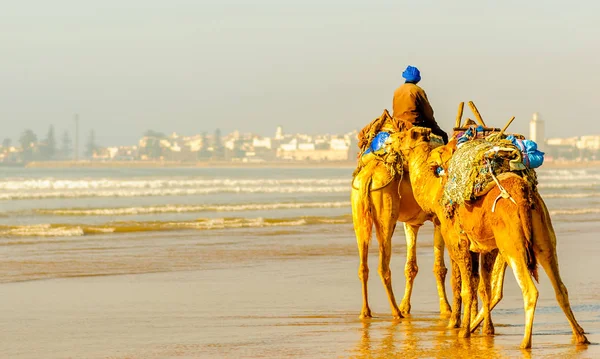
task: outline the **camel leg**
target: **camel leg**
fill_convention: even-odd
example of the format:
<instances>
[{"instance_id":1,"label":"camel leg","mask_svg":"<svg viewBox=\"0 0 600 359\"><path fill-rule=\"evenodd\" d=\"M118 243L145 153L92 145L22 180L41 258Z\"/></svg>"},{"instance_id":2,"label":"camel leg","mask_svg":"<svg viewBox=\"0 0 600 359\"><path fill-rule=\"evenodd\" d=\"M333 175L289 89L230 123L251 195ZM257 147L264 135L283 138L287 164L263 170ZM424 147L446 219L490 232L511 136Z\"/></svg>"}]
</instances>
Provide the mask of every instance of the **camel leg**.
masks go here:
<instances>
[{"instance_id":1,"label":"camel leg","mask_svg":"<svg viewBox=\"0 0 600 359\"><path fill-rule=\"evenodd\" d=\"M405 269L406 284L404 296L400 304L401 312L409 315L411 308L410 300L413 288L414 280L418 272L418 268L416 254L416 245L417 237L420 225L415 225L404 223L404 227L406 239L407 249Z\"/></svg>"},{"instance_id":2,"label":"camel leg","mask_svg":"<svg viewBox=\"0 0 600 359\"><path fill-rule=\"evenodd\" d=\"M503 296L503 287L505 275L507 264L502 255L497 255L495 261L491 276L491 285L492 297L490 305L490 313L494 308L499 303ZM483 308L479 312L476 317L473 321L471 325L472 328L477 327L481 323L484 318L484 313Z\"/></svg>"},{"instance_id":3,"label":"camel leg","mask_svg":"<svg viewBox=\"0 0 600 359\"><path fill-rule=\"evenodd\" d=\"M575 335L577 344L589 344L588 340L584 334L584 330L577 322L570 306L567 289L561 279L558 266L556 259L556 254L553 259L541 256L537 259L543 267L549 278L554 288L557 300L560 306L567 318L573 331L573 335Z\"/></svg>"},{"instance_id":4,"label":"camel leg","mask_svg":"<svg viewBox=\"0 0 600 359\"><path fill-rule=\"evenodd\" d=\"M359 318L363 319L372 317L371 311L368 302L368 293L367 286L369 274L368 261L368 255L369 243L371 239L373 222L372 217L368 214L365 216L361 216L362 213L368 213L360 207L360 201L353 191L352 197L353 209L353 220L359 255L359 263L358 276L362 285L362 308Z\"/></svg>"},{"instance_id":5,"label":"camel leg","mask_svg":"<svg viewBox=\"0 0 600 359\"><path fill-rule=\"evenodd\" d=\"M461 277L461 295L464 305L462 325L459 333L459 337L466 338L470 337L471 332L470 327L471 308L473 297L472 293L473 291L471 278L472 276L472 271L471 256L467 249L466 253L462 254L458 264L459 264Z\"/></svg>"},{"instance_id":6,"label":"camel leg","mask_svg":"<svg viewBox=\"0 0 600 359\"><path fill-rule=\"evenodd\" d=\"M379 245L379 273L386 290L392 312L393 319L397 319L404 318L396 302L391 283L391 270L389 265L390 263L392 251L391 250L391 242L396 223L396 218L385 218L385 220L374 221Z\"/></svg>"},{"instance_id":7,"label":"camel leg","mask_svg":"<svg viewBox=\"0 0 600 359\"><path fill-rule=\"evenodd\" d=\"M554 288L557 301L565 314L569 322L576 339L577 344L590 344L584 333L584 329L577 322L570 306L567 289L562 280L559 271L558 260L556 252L556 238L546 209L545 214L534 211L533 223L534 237L534 250L539 263L541 264L548 276ZM544 211L546 206L540 208Z\"/></svg>"},{"instance_id":8,"label":"camel leg","mask_svg":"<svg viewBox=\"0 0 600 359\"><path fill-rule=\"evenodd\" d=\"M448 328L456 328L460 327L461 307L462 303L461 296L461 279L460 268L457 262L451 259L451 270L452 268L451 284L453 295L453 301L452 310L448 326Z\"/></svg>"},{"instance_id":9,"label":"camel leg","mask_svg":"<svg viewBox=\"0 0 600 359\"><path fill-rule=\"evenodd\" d=\"M366 318L371 318L372 316L370 308L368 304L368 291L367 286L369 273L368 262L367 264L368 256L368 250L369 242L358 243L360 261L358 273L359 278L362 284L362 291L363 303L361 312L359 318L363 319Z\"/></svg>"},{"instance_id":10,"label":"camel leg","mask_svg":"<svg viewBox=\"0 0 600 359\"><path fill-rule=\"evenodd\" d=\"M471 294L472 296L471 309L471 313L470 318L476 318L478 311L478 290L480 290L481 281L480 280L479 262L480 256L479 254L474 252L470 252L471 258L471 263L472 272L470 280L471 280L471 286L472 290ZM471 332L473 332L477 329L470 327Z\"/></svg>"},{"instance_id":11,"label":"camel leg","mask_svg":"<svg viewBox=\"0 0 600 359\"><path fill-rule=\"evenodd\" d=\"M440 316L447 317L451 315L451 309L446 295L445 284L446 275L448 270L447 269L444 262L444 251L445 245L441 230L439 225L434 225L434 264L433 271L436 278L440 309Z\"/></svg>"},{"instance_id":12,"label":"camel leg","mask_svg":"<svg viewBox=\"0 0 600 359\"><path fill-rule=\"evenodd\" d=\"M524 251L517 259L515 256L508 256L506 257L512 269L516 279L522 291L524 303L525 319L525 333L520 347L523 349L527 349L531 348L533 322L535 310L539 293L528 270ZM504 238L510 238L508 235Z\"/></svg>"},{"instance_id":13,"label":"camel leg","mask_svg":"<svg viewBox=\"0 0 600 359\"><path fill-rule=\"evenodd\" d=\"M458 238L457 245L452 250L451 254L456 261L460 269L461 285L461 295L464 306L463 311L463 316L461 328L459 332L459 337L466 338L470 337L471 309L473 298L473 281L471 280L473 275L473 258L472 254L469 250L469 243L467 239L463 234Z\"/></svg>"},{"instance_id":14,"label":"camel leg","mask_svg":"<svg viewBox=\"0 0 600 359\"><path fill-rule=\"evenodd\" d=\"M498 248L501 254L511 267L522 293L524 303L525 319L525 327L524 336L520 346L523 350L531 348L533 323L536 306L539 294L532 277L528 260L533 260L536 258L528 258L529 244L534 249L533 221L535 222L530 205L527 201L523 201L515 206L509 205L510 201L501 201L497 207L496 222L492 227L493 234ZM531 253L534 257L536 253Z\"/></svg>"},{"instance_id":15,"label":"camel leg","mask_svg":"<svg viewBox=\"0 0 600 359\"><path fill-rule=\"evenodd\" d=\"M483 333L486 335L494 335L494 327L491 318L490 309L491 287L491 275L493 266L499 250L495 250L481 255L481 269L480 276L481 280L479 288L479 293L482 299L482 306L481 310L485 319L483 329ZM478 326L472 324L471 329L473 332Z\"/></svg>"}]
</instances>

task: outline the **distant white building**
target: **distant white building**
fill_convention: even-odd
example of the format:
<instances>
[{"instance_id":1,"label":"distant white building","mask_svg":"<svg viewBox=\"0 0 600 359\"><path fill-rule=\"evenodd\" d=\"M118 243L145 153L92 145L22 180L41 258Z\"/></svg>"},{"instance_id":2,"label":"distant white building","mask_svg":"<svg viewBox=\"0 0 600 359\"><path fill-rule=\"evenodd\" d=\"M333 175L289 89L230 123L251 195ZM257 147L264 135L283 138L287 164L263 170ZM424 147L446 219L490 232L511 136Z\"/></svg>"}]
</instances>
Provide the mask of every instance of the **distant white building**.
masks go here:
<instances>
[{"instance_id":1,"label":"distant white building","mask_svg":"<svg viewBox=\"0 0 600 359\"><path fill-rule=\"evenodd\" d=\"M349 145L346 141L345 139L333 138L335 139L331 139L330 145L332 150L337 150L346 151L349 149Z\"/></svg>"},{"instance_id":2,"label":"distant white building","mask_svg":"<svg viewBox=\"0 0 600 359\"><path fill-rule=\"evenodd\" d=\"M297 149L298 148L298 144L296 139L292 139L289 143L282 144L280 145L280 149L284 151L293 151Z\"/></svg>"},{"instance_id":3,"label":"distant white building","mask_svg":"<svg viewBox=\"0 0 600 359\"><path fill-rule=\"evenodd\" d=\"M272 147L272 145L271 138L253 138L253 140L252 144L254 148L264 148L271 149Z\"/></svg>"},{"instance_id":4,"label":"distant white building","mask_svg":"<svg viewBox=\"0 0 600 359\"><path fill-rule=\"evenodd\" d=\"M578 137L572 137L568 138L548 138L546 142L548 146L570 146L575 147L578 141Z\"/></svg>"},{"instance_id":5,"label":"distant white building","mask_svg":"<svg viewBox=\"0 0 600 359\"><path fill-rule=\"evenodd\" d=\"M591 136L581 136L579 140L576 145L579 149L595 150L599 150L600 148L600 136L595 136L589 135Z\"/></svg>"},{"instance_id":6,"label":"distant white building","mask_svg":"<svg viewBox=\"0 0 600 359\"><path fill-rule=\"evenodd\" d=\"M299 143L298 145L298 149L304 151L314 151L315 149L315 144L313 143Z\"/></svg>"},{"instance_id":7,"label":"distant white building","mask_svg":"<svg viewBox=\"0 0 600 359\"><path fill-rule=\"evenodd\" d=\"M228 139L230 140L225 141L224 145L226 149L233 150L235 149L236 139L234 138Z\"/></svg>"},{"instance_id":8,"label":"distant white building","mask_svg":"<svg viewBox=\"0 0 600 359\"><path fill-rule=\"evenodd\" d=\"M537 143L538 149L543 152L545 147L545 126L544 122L540 117L538 112L534 113L530 122L530 130L529 139Z\"/></svg>"}]
</instances>

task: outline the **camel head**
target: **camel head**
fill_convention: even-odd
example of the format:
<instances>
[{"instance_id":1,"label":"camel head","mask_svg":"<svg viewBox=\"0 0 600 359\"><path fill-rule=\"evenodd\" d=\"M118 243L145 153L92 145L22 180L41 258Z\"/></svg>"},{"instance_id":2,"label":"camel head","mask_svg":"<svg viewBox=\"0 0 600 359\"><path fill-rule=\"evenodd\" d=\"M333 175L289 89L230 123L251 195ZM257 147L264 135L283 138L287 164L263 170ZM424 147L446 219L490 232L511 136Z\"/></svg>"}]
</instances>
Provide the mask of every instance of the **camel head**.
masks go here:
<instances>
[{"instance_id":1,"label":"camel head","mask_svg":"<svg viewBox=\"0 0 600 359\"><path fill-rule=\"evenodd\" d=\"M418 156L421 161L425 161L433 168L441 167L447 170L447 164L456 149L456 139L453 137L447 145L441 145L441 138L431 133L430 128L418 127L413 127L408 130L392 134L388 140L388 146L392 151L401 153L409 162Z\"/></svg>"}]
</instances>

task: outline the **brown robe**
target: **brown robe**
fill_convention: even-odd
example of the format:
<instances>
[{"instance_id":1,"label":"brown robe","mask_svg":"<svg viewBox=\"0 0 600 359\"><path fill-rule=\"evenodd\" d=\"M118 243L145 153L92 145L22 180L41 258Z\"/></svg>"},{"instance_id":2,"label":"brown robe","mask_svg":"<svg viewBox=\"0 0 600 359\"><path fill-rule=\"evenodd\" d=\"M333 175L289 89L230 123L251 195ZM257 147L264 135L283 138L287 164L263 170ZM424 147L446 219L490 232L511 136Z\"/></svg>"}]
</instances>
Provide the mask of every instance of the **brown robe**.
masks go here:
<instances>
[{"instance_id":1,"label":"brown robe","mask_svg":"<svg viewBox=\"0 0 600 359\"><path fill-rule=\"evenodd\" d=\"M393 103L393 119L397 121L400 128L408 129L414 126L426 127L432 129L433 133L443 137L445 142L447 142L447 135L438 125L434 117L434 112L429 102L426 94L424 90L416 84L407 82L402 85L394 92Z\"/></svg>"}]
</instances>

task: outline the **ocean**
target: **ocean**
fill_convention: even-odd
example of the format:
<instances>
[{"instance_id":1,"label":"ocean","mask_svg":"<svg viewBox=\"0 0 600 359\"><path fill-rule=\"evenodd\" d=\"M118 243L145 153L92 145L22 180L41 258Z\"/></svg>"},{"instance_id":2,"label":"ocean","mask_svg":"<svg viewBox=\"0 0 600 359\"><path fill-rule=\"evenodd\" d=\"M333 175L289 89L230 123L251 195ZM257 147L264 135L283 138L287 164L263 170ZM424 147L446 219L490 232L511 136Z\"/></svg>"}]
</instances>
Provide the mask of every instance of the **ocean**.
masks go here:
<instances>
[{"instance_id":1,"label":"ocean","mask_svg":"<svg viewBox=\"0 0 600 359\"><path fill-rule=\"evenodd\" d=\"M309 236L319 236L320 228L347 233L352 225L349 195L352 168L266 168L237 168L73 169L0 168L0 245L4 246L6 255L22 246L50 243L68 250L79 242L94 242L105 243L133 238L142 240L147 237L205 237L216 231L222 236L257 236L266 230L304 232ZM600 220L600 168L570 169L542 169L538 170L539 190L546 202L555 224L594 222ZM0 274L0 281L27 280L28 276L6 277ZM353 239L348 237L348 247L353 248Z\"/></svg>"},{"instance_id":2,"label":"ocean","mask_svg":"<svg viewBox=\"0 0 600 359\"><path fill-rule=\"evenodd\" d=\"M491 338L476 333L468 342L457 338L456 330L446 329L447 320L439 318L435 281L431 272L433 256L431 223L421 228L417 249L420 271L415 283L411 316L399 322L392 321L385 293L377 274L377 243L371 243L369 293L374 319L360 322L361 290L357 274L358 260L349 199L352 168L256 168L54 169L0 168L0 279L3 294L0 298L0 356L14 358L107 358L234 358L295 357L318 358L345 357L353 358L500 357L532 357L519 350L524 320L521 293L509 269L504 298L494 311L497 335ZM538 172L539 190L547 204L557 235L557 250L562 277L568 289L573 310L592 343L600 337L600 288L597 233L600 229L600 168L542 168ZM597 346L575 347L570 341L570 329L545 275L540 271L540 295L534 324L533 351L540 357L597 357ZM403 272L406 249L402 227L398 226L393 241L392 271L396 298L400 301L404 284Z\"/></svg>"}]
</instances>

